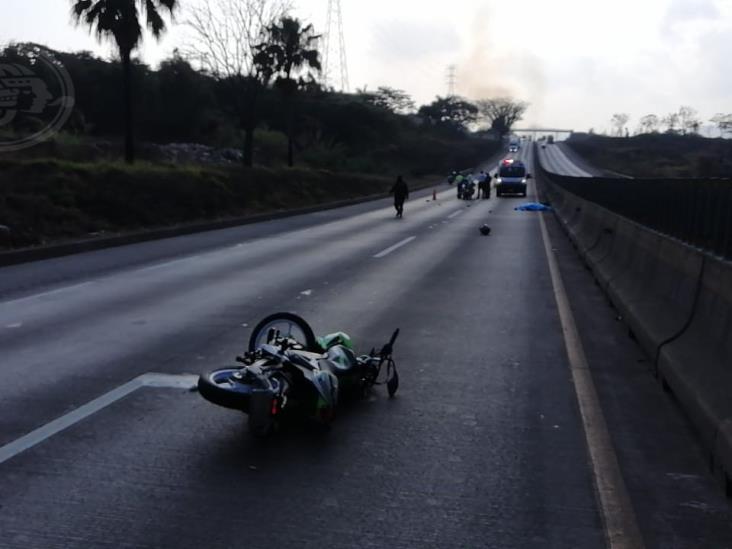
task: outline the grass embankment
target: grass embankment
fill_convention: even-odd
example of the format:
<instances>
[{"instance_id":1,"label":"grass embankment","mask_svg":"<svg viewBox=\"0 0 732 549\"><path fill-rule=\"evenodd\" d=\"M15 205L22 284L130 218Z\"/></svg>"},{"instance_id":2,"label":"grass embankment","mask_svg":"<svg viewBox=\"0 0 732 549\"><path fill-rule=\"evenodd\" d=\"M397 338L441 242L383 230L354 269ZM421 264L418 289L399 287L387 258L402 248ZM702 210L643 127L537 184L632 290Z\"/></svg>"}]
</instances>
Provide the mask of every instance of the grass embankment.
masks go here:
<instances>
[{"instance_id":1,"label":"grass embankment","mask_svg":"<svg viewBox=\"0 0 732 549\"><path fill-rule=\"evenodd\" d=\"M584 159L599 168L641 178L687 178L728 177L732 176L732 140L722 139L711 139L693 135L646 134L627 138L621 138L582 134L574 134L566 143Z\"/></svg>"},{"instance_id":2,"label":"grass embankment","mask_svg":"<svg viewBox=\"0 0 732 549\"><path fill-rule=\"evenodd\" d=\"M393 178L358 174L336 173L323 170L203 167L139 164L131 167L120 163L79 163L54 160L10 161L0 161L0 224L10 227L12 238L10 245L14 248L45 244L56 241L84 238L101 233L118 233L295 208L388 192ZM412 185L427 182L412 179Z\"/></svg>"},{"instance_id":3,"label":"grass embankment","mask_svg":"<svg viewBox=\"0 0 732 549\"><path fill-rule=\"evenodd\" d=\"M54 150L50 158L8 157L0 158L0 224L10 227L11 239L0 229L0 248L18 248L100 236L312 206L388 192L397 173L403 173L412 187L439 181L452 169L462 169L479 164L491 155L499 144L477 139L464 139L460 141L432 143L420 156L414 147L391 151L380 165L382 173L357 173L307 167L298 168L260 167L247 169L239 166L179 165L145 162L130 166L115 160L61 160L60 151Z\"/></svg>"}]
</instances>

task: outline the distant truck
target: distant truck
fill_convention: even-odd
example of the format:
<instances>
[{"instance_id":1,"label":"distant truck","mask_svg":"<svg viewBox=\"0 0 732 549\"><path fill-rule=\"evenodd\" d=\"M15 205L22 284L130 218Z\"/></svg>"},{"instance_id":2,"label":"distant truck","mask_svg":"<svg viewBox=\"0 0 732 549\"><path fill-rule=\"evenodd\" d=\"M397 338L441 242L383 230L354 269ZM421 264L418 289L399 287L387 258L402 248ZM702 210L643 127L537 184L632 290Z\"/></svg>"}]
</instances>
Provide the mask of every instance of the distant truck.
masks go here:
<instances>
[{"instance_id":1,"label":"distant truck","mask_svg":"<svg viewBox=\"0 0 732 549\"><path fill-rule=\"evenodd\" d=\"M527 197L527 182L531 177L527 170L525 165L520 161L512 159L504 159L499 165L498 169L494 176L496 180L496 194L500 197L507 194L518 194L524 197Z\"/></svg>"}]
</instances>

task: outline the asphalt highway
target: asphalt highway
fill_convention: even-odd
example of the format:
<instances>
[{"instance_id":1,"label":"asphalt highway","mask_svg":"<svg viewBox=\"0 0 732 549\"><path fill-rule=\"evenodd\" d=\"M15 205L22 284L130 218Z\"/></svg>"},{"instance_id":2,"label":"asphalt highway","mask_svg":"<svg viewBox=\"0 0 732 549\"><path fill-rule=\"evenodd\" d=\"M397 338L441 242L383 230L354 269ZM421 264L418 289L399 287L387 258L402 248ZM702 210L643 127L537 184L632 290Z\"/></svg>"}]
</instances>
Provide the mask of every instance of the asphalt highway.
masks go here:
<instances>
[{"instance_id":1,"label":"asphalt highway","mask_svg":"<svg viewBox=\"0 0 732 549\"><path fill-rule=\"evenodd\" d=\"M553 144L547 144L540 152L546 168L550 171L557 174L564 175L582 177L593 177L591 176L601 175L591 168L586 166L584 167L580 166L572 160L561 142Z\"/></svg>"},{"instance_id":2,"label":"asphalt highway","mask_svg":"<svg viewBox=\"0 0 732 549\"><path fill-rule=\"evenodd\" d=\"M388 201L0 269L0 548L282 548L293 547L478 548L606 548L606 520L596 485L597 472L589 453L539 217L543 217L564 281L613 445L602 450L617 460L641 538L635 547L732 548L732 509L714 484L683 416L653 381L641 355L574 254L552 215L514 211L516 204L536 198L533 183L528 198L457 201L454 188L442 183L435 202L429 190L413 195L399 220ZM330 433L290 428L263 442L248 437L244 416L213 406L189 389L191 374L229 364L244 348L251 328L263 315L289 310L304 316L319 334L342 329L350 334L360 351L382 344L396 327L402 329L395 351L401 378L400 392L390 401L382 391L343 410ZM527 147L518 154L531 167L535 158ZM172 375L145 378L151 383L130 382L147 373ZM487 238L477 230L485 222L493 229ZM569 158L547 157L566 168Z\"/></svg>"}]
</instances>

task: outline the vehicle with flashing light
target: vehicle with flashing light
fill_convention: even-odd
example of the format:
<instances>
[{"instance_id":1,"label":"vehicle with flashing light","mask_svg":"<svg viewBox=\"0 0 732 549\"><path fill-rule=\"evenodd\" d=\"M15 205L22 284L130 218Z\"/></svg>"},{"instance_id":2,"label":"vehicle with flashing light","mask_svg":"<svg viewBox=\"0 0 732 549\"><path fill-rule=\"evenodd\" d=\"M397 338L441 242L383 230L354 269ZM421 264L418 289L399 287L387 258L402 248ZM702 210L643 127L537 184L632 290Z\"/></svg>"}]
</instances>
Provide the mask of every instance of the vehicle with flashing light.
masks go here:
<instances>
[{"instance_id":1,"label":"vehicle with flashing light","mask_svg":"<svg viewBox=\"0 0 732 549\"><path fill-rule=\"evenodd\" d=\"M512 159L504 159L499 165L498 169L494 176L496 180L496 194L500 197L509 194L519 195L525 197L527 196L527 182L531 177L524 163L518 160Z\"/></svg>"}]
</instances>

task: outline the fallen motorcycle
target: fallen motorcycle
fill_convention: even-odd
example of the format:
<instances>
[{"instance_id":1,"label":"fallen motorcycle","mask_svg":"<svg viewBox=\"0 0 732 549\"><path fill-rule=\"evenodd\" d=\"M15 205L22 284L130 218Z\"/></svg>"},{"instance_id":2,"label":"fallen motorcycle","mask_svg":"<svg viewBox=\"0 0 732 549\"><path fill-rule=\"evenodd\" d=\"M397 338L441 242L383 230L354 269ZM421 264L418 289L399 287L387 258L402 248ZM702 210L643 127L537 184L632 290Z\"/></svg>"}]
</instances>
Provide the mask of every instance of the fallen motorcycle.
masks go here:
<instances>
[{"instance_id":1,"label":"fallen motorcycle","mask_svg":"<svg viewBox=\"0 0 732 549\"><path fill-rule=\"evenodd\" d=\"M241 365L222 368L203 373L198 379L198 390L205 399L220 406L241 411L248 415L249 430L254 436L264 437L272 433L281 422L298 419L313 421L322 426L329 426L334 418L339 400L367 396L374 385L385 384L390 398L398 390L399 380L395 362L392 356L394 344L399 334L398 328L378 353L373 348L368 355L355 356L348 335L341 332L318 338L305 320L293 313L275 313L260 321L250 335L248 352L236 359ZM385 380L379 381L380 375L386 365Z\"/></svg>"}]
</instances>

